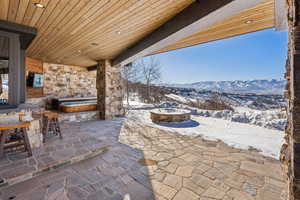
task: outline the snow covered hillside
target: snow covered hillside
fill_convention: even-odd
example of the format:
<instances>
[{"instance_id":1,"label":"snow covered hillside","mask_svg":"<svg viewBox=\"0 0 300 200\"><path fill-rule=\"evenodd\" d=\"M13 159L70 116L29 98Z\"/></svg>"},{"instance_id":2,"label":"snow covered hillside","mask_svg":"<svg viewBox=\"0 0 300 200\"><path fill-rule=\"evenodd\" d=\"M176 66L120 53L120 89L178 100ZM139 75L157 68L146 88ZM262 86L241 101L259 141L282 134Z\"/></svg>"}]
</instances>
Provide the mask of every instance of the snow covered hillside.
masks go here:
<instances>
[{"instance_id":1,"label":"snow covered hillside","mask_svg":"<svg viewBox=\"0 0 300 200\"><path fill-rule=\"evenodd\" d=\"M279 99L274 106L270 101L269 101L264 104L260 104L256 101L254 101L257 104L253 104L252 99L250 102L245 98L241 98L235 103L230 102L226 99L229 104L234 110L206 110L200 109L190 106L197 101L204 99L201 97L184 96L172 94L165 95L170 102L161 104L163 108L164 107L179 107L191 110L194 115L206 117L210 117L228 120L233 122L237 122L251 124L262 127L272 129L280 130L284 130L285 125L287 120L286 113L284 109L284 102L280 103ZM177 102L177 104L172 103L172 101Z\"/></svg>"},{"instance_id":2,"label":"snow covered hillside","mask_svg":"<svg viewBox=\"0 0 300 200\"><path fill-rule=\"evenodd\" d=\"M170 87L187 88L191 88L199 90L214 91L231 93L242 94L248 93L263 94L283 94L283 90L285 85L285 81L283 80L277 80L274 79L270 80L262 80L240 81L239 80L233 81L205 81L188 84L164 84L164 86Z\"/></svg>"},{"instance_id":3,"label":"snow covered hillside","mask_svg":"<svg viewBox=\"0 0 300 200\"><path fill-rule=\"evenodd\" d=\"M240 94L221 92L205 91L201 91L191 88L178 88L168 87L164 89L169 93L165 96L169 98L176 101L177 100L182 103L194 102L208 100L217 94L220 99L229 105L237 107L247 107L252 109L261 110L277 109L278 108L286 107L286 102L283 95L276 94L278 95L270 94L256 94L250 93L244 94Z\"/></svg>"}]
</instances>

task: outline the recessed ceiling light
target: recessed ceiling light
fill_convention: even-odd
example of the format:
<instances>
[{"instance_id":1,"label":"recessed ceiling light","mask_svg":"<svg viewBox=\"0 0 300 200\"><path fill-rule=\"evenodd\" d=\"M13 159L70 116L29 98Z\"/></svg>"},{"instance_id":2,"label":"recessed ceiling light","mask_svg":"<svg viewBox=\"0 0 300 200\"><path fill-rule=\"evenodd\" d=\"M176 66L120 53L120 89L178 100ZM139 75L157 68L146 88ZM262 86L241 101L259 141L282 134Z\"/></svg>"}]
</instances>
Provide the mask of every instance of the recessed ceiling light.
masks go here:
<instances>
[{"instance_id":1,"label":"recessed ceiling light","mask_svg":"<svg viewBox=\"0 0 300 200\"><path fill-rule=\"evenodd\" d=\"M245 24L252 24L253 22L253 20L249 20L245 21Z\"/></svg>"},{"instance_id":2,"label":"recessed ceiling light","mask_svg":"<svg viewBox=\"0 0 300 200\"><path fill-rule=\"evenodd\" d=\"M33 3L34 5L35 6L39 8L45 8L45 6L43 4L39 3Z\"/></svg>"},{"instance_id":3,"label":"recessed ceiling light","mask_svg":"<svg viewBox=\"0 0 300 200\"><path fill-rule=\"evenodd\" d=\"M120 35L121 33L121 31L117 31L116 33Z\"/></svg>"}]
</instances>

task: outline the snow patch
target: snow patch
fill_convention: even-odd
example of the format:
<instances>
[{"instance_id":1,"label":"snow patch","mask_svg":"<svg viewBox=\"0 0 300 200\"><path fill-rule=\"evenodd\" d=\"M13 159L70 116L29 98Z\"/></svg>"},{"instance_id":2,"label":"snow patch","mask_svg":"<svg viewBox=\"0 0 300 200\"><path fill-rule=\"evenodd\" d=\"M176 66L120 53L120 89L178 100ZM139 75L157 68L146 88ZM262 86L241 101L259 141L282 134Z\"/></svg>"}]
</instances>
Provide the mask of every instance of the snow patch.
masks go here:
<instances>
[{"instance_id":1,"label":"snow patch","mask_svg":"<svg viewBox=\"0 0 300 200\"><path fill-rule=\"evenodd\" d=\"M210 118L212 117L192 116L191 121L184 122L180 123L169 123L157 124L153 123L150 119L150 112L147 110L132 111L128 113L127 119L137 121L168 131L172 131L183 135L200 136L208 140L220 140L229 145L233 147L247 150L255 148L263 155L279 159L281 146L284 142L284 135L285 135L283 131L269 129L252 125L234 122L222 119Z\"/></svg>"}]
</instances>

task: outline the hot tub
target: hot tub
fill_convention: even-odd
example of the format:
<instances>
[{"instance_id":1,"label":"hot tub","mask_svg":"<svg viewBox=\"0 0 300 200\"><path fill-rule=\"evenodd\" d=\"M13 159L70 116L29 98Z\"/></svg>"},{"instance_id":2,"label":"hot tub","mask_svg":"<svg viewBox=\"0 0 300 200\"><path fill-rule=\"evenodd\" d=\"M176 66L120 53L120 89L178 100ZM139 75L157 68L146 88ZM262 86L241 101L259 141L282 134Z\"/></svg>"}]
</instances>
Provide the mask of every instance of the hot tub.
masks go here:
<instances>
[{"instance_id":1,"label":"hot tub","mask_svg":"<svg viewBox=\"0 0 300 200\"><path fill-rule=\"evenodd\" d=\"M191 119L191 111L182 109L170 108L161 108L159 109L155 109L150 111L151 116L151 120L156 123L163 122L179 122L186 121Z\"/></svg>"},{"instance_id":2,"label":"hot tub","mask_svg":"<svg viewBox=\"0 0 300 200\"><path fill-rule=\"evenodd\" d=\"M63 112L70 113L75 112L92 111L97 110L97 102L95 101L82 101L78 102L65 102L60 104L59 106L59 110Z\"/></svg>"}]
</instances>

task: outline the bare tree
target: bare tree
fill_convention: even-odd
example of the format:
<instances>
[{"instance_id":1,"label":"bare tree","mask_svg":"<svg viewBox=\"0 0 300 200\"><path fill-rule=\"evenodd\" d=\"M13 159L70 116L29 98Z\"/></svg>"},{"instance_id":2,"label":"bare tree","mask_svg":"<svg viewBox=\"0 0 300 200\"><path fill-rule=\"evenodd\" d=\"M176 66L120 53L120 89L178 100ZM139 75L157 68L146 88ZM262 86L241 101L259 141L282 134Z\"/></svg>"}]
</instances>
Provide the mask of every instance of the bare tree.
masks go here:
<instances>
[{"instance_id":1,"label":"bare tree","mask_svg":"<svg viewBox=\"0 0 300 200\"><path fill-rule=\"evenodd\" d=\"M122 76L123 79L125 83L126 99L128 105L129 105L130 89L133 82L137 82L138 80L138 71L136 67L136 65L134 65L131 63L123 67L121 72Z\"/></svg>"},{"instance_id":2,"label":"bare tree","mask_svg":"<svg viewBox=\"0 0 300 200\"><path fill-rule=\"evenodd\" d=\"M136 64L141 71L141 78L144 83L145 83L146 87L146 98L148 102L151 102L151 85L157 82L161 79L161 64L158 59L154 58L156 57L150 56L152 57L143 58L137 62L136 63Z\"/></svg>"}]
</instances>

